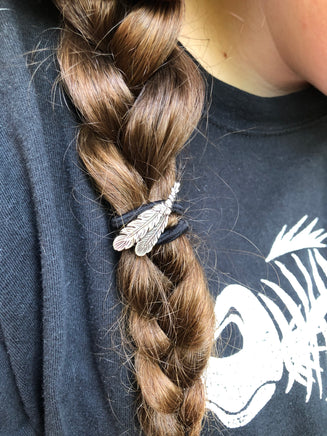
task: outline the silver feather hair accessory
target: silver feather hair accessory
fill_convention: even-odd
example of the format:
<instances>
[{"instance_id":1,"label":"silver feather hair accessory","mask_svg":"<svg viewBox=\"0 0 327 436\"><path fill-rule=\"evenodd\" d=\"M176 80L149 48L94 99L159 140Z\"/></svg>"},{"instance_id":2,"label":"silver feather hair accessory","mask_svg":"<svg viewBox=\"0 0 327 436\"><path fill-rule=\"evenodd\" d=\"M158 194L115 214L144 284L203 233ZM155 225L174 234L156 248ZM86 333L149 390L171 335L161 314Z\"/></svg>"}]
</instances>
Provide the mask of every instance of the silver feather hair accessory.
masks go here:
<instances>
[{"instance_id":1,"label":"silver feather hair accessory","mask_svg":"<svg viewBox=\"0 0 327 436\"><path fill-rule=\"evenodd\" d=\"M139 214L137 218L128 223L120 232L113 242L113 248L117 251L128 249L135 245L135 252L137 256L143 256L151 251L158 241L162 233L164 232L168 222L168 218L172 211L172 207L180 187L180 183L176 182L172 188L171 192L167 200L154 205L153 207Z\"/></svg>"}]
</instances>

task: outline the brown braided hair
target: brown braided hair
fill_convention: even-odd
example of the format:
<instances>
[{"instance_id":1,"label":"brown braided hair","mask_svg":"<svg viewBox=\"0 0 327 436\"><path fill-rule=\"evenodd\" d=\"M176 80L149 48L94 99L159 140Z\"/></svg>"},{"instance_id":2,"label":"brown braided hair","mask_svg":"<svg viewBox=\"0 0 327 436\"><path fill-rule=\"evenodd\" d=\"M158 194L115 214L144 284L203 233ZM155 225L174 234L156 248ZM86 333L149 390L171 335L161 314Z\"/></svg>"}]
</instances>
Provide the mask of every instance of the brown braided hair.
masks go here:
<instances>
[{"instance_id":1,"label":"brown braided hair","mask_svg":"<svg viewBox=\"0 0 327 436\"><path fill-rule=\"evenodd\" d=\"M196 65L177 43L183 16L184 0L159 1L83 0L55 0L64 20L58 55L62 81L82 120L78 138L78 151L87 170L102 197L110 203L117 214L122 214L147 202L166 199L176 179L176 158L199 121L204 101L204 85ZM187 236L183 235L174 241L154 248L147 256L137 257L133 249L122 251L117 270L117 283L127 310L127 334L133 342L135 374L139 391L138 419L144 434L154 436L199 435L205 408L205 396L202 376L212 349L214 325L213 303L208 291L203 271L197 260ZM176 225L178 218L172 214L168 225Z\"/></svg>"}]
</instances>

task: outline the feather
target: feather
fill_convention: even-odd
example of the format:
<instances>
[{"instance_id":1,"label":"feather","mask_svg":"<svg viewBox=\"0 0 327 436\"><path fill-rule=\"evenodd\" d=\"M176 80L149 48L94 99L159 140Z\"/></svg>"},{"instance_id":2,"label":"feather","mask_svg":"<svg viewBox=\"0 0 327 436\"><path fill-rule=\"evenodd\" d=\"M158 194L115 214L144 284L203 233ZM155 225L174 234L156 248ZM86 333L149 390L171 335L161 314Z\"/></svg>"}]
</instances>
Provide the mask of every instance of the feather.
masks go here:
<instances>
[{"instance_id":1,"label":"feather","mask_svg":"<svg viewBox=\"0 0 327 436\"><path fill-rule=\"evenodd\" d=\"M135 249L135 253L139 256L143 256L151 251L151 250L157 242L160 236L163 232L168 222L168 215L161 215L160 219L156 226L147 232L141 240L137 242Z\"/></svg>"},{"instance_id":2,"label":"feather","mask_svg":"<svg viewBox=\"0 0 327 436\"><path fill-rule=\"evenodd\" d=\"M113 246L115 250L120 251L130 248L135 244L141 240L150 230L157 226L163 216L168 216L170 210L165 203L161 203L156 205L152 208L142 213L134 220L121 230L119 235L114 239Z\"/></svg>"},{"instance_id":3,"label":"feather","mask_svg":"<svg viewBox=\"0 0 327 436\"><path fill-rule=\"evenodd\" d=\"M113 242L113 248L118 251L131 248L132 246L136 244L135 253L139 256L143 256L150 251L157 242L161 234L163 233L168 222L168 217L171 213L172 205L179 190L180 183L176 181L167 200L154 206L150 209L145 211L123 228Z\"/></svg>"},{"instance_id":4,"label":"feather","mask_svg":"<svg viewBox=\"0 0 327 436\"><path fill-rule=\"evenodd\" d=\"M274 241L270 252L266 260L267 263L285 254L304 249L315 248L323 248L327 245L323 243L327 237L327 233L323 228L319 229L313 230L319 220L316 218L307 225L303 230L299 231L309 216L305 215L299 222L286 232L287 226L285 225Z\"/></svg>"}]
</instances>

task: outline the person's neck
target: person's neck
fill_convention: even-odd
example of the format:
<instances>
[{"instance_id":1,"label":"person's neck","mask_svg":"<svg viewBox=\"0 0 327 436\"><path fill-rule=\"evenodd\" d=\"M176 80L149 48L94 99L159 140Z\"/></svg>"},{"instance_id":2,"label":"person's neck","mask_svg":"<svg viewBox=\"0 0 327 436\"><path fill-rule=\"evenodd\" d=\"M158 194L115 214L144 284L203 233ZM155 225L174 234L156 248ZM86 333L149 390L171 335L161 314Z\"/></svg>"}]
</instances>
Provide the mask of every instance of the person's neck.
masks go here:
<instances>
[{"instance_id":1,"label":"person's neck","mask_svg":"<svg viewBox=\"0 0 327 436\"><path fill-rule=\"evenodd\" d=\"M186 0L185 18L179 40L188 52L212 75L220 80L247 92L260 96L269 97L287 94L304 88L309 85L289 68L280 56L272 38L261 7L261 0Z\"/></svg>"}]
</instances>

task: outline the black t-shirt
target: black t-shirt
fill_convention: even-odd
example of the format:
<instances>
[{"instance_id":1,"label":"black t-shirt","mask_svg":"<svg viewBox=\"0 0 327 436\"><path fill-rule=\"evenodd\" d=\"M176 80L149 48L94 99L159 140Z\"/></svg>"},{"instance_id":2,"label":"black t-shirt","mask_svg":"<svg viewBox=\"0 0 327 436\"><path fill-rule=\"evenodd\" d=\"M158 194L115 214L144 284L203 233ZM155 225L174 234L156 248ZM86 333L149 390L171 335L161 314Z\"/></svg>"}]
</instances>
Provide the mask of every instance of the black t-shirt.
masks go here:
<instances>
[{"instance_id":1,"label":"black t-shirt","mask_svg":"<svg viewBox=\"0 0 327 436\"><path fill-rule=\"evenodd\" d=\"M225 84L203 72L207 82L209 109L180 158L182 170L180 198L184 201L200 259L204 266L216 305L218 355L212 355L205 378L209 412L202 435L303 435L322 436L327 434L327 363L326 359L327 317L327 209L326 205L327 167L327 98L312 87L286 96L270 98L257 97ZM0 103L0 436L45 434L51 436L138 435L133 378L128 370L128 361L121 346L118 324L122 308L115 284L115 268L119 255L112 247L113 233L109 226L110 211L107 205L100 204L76 152L77 117L68 100L56 85L57 70L54 51L58 38L59 15L47 0L0 0Z\"/></svg>"}]
</instances>

